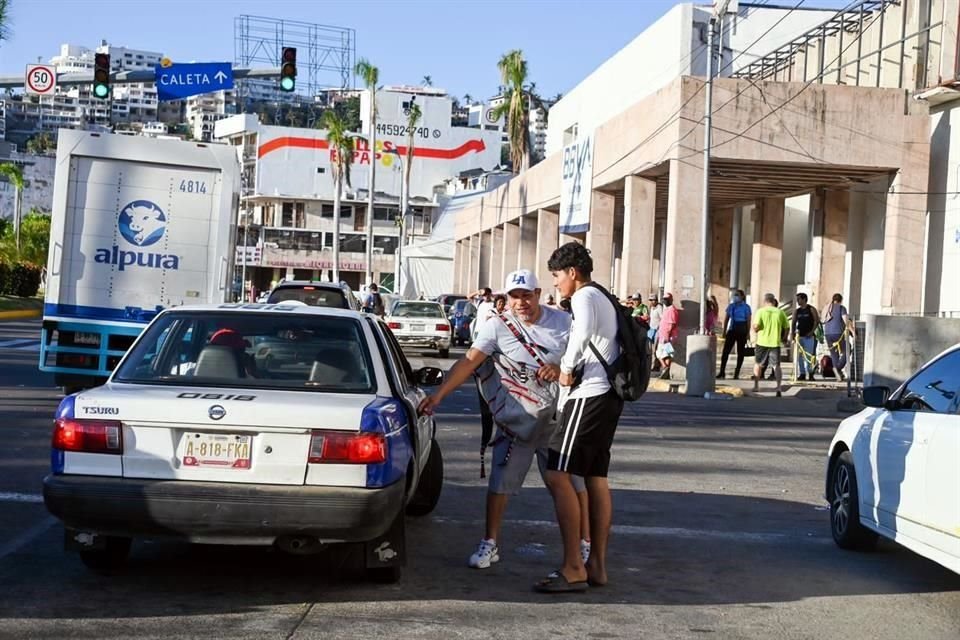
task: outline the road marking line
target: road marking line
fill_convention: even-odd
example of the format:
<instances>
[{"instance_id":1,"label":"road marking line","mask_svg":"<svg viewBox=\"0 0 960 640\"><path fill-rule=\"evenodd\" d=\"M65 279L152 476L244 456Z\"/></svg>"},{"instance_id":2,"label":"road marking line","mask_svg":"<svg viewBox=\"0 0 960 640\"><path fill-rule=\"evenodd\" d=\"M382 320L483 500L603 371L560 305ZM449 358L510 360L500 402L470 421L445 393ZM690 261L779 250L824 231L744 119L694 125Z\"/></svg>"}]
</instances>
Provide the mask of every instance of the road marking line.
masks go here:
<instances>
[{"instance_id":1,"label":"road marking line","mask_svg":"<svg viewBox=\"0 0 960 640\"><path fill-rule=\"evenodd\" d=\"M10 340L0 341L0 348L9 349L39 348L40 341L36 339L16 339Z\"/></svg>"},{"instance_id":2,"label":"road marking line","mask_svg":"<svg viewBox=\"0 0 960 640\"><path fill-rule=\"evenodd\" d=\"M781 543L785 541L799 538L819 542L825 540L827 536L769 532L733 531L726 531L706 529L694 529L679 527L666 527L623 525L614 524L611 528L612 533L620 535L626 535L681 538L686 539L703 539L756 542L761 543ZM557 529L557 523L553 521L527 520L506 520L506 524L537 528ZM480 520L466 520L438 517L432 520L439 523L458 525L481 526L484 522Z\"/></svg>"},{"instance_id":3,"label":"road marking line","mask_svg":"<svg viewBox=\"0 0 960 640\"><path fill-rule=\"evenodd\" d=\"M29 528L20 535L6 543L0 546L0 559L12 554L42 535L52 526L57 522L53 517L47 517L46 519Z\"/></svg>"},{"instance_id":4,"label":"road marking line","mask_svg":"<svg viewBox=\"0 0 960 640\"><path fill-rule=\"evenodd\" d=\"M33 503L43 503L43 498L42 494L32 494L12 492L0 492L0 502L10 502Z\"/></svg>"}]
</instances>

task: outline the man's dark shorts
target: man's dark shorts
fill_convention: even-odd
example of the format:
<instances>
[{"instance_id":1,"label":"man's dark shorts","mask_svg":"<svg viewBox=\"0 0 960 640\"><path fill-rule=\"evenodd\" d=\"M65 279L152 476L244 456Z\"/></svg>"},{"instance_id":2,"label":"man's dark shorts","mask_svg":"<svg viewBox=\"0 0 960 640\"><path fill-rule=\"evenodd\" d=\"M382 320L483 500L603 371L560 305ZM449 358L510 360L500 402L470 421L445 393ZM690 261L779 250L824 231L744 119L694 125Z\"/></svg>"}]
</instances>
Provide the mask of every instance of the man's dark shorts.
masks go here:
<instances>
[{"instance_id":1,"label":"man's dark shorts","mask_svg":"<svg viewBox=\"0 0 960 640\"><path fill-rule=\"evenodd\" d=\"M551 438L547 465L547 469L588 477L607 477L610 460L610 450L623 406L623 401L614 391L610 390L604 394L588 398L569 399L563 406L560 427Z\"/></svg>"},{"instance_id":2,"label":"man's dark shorts","mask_svg":"<svg viewBox=\"0 0 960 640\"><path fill-rule=\"evenodd\" d=\"M777 367L780 363L780 347L769 347L755 346L755 355L757 365L763 367L770 366Z\"/></svg>"}]
</instances>

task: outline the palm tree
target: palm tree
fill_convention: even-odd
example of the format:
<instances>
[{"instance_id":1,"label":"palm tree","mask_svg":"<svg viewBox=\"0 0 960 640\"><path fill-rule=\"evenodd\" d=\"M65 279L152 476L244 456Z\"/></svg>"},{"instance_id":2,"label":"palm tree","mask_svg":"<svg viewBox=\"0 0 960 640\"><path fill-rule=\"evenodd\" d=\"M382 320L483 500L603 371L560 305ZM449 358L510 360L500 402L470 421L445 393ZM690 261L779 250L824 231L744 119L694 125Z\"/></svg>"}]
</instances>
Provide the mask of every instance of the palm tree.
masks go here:
<instances>
[{"instance_id":1,"label":"palm tree","mask_svg":"<svg viewBox=\"0 0 960 640\"><path fill-rule=\"evenodd\" d=\"M370 93L369 130L370 176L368 189L369 193L366 227L366 284L372 283L373 275L373 234L375 187L376 150L376 119L377 115L376 102L377 85L379 80L379 69L371 64L367 59L363 58L356 64L355 73L360 76Z\"/></svg>"},{"instance_id":2,"label":"palm tree","mask_svg":"<svg viewBox=\"0 0 960 640\"><path fill-rule=\"evenodd\" d=\"M463 95L463 99L467 106L472 106L473 104L473 98L471 94L467 93Z\"/></svg>"},{"instance_id":3,"label":"palm tree","mask_svg":"<svg viewBox=\"0 0 960 640\"><path fill-rule=\"evenodd\" d=\"M334 235L333 240L333 282L340 282L339 267L340 235L340 210L344 182L350 187L350 170L353 153L353 139L346 127L343 119L333 110L324 111L322 119L323 128L327 130L326 137L328 142L335 185L333 212Z\"/></svg>"},{"instance_id":4,"label":"palm tree","mask_svg":"<svg viewBox=\"0 0 960 640\"><path fill-rule=\"evenodd\" d=\"M10 33L9 24L10 26L10 4L9 0L0 0L0 42L9 39Z\"/></svg>"},{"instance_id":5,"label":"palm tree","mask_svg":"<svg viewBox=\"0 0 960 640\"><path fill-rule=\"evenodd\" d=\"M423 76L422 81L423 85L427 87L431 87L433 86L432 77L431 75L427 75Z\"/></svg>"},{"instance_id":6,"label":"palm tree","mask_svg":"<svg viewBox=\"0 0 960 640\"><path fill-rule=\"evenodd\" d=\"M25 184L24 180L22 167L11 162L0 163L0 176L4 176L15 188L15 202L13 219L14 223L15 245L18 251L20 247L20 230L22 199L22 192Z\"/></svg>"},{"instance_id":7,"label":"palm tree","mask_svg":"<svg viewBox=\"0 0 960 640\"><path fill-rule=\"evenodd\" d=\"M406 216L410 195L410 182L415 140L415 132L422 115L421 107L414 102L410 107L407 120L408 135L405 158L403 184L401 190L399 218L399 233L394 282L394 293L402 294L400 287L402 264L402 251L405 241L407 222Z\"/></svg>"},{"instance_id":8,"label":"palm tree","mask_svg":"<svg viewBox=\"0 0 960 640\"><path fill-rule=\"evenodd\" d=\"M521 50L511 50L502 56L498 64L504 90L502 94L504 101L494 109L494 114L497 119L505 117L509 141L512 167L514 173L523 172L529 165L529 93L526 86L527 74L527 64Z\"/></svg>"}]
</instances>

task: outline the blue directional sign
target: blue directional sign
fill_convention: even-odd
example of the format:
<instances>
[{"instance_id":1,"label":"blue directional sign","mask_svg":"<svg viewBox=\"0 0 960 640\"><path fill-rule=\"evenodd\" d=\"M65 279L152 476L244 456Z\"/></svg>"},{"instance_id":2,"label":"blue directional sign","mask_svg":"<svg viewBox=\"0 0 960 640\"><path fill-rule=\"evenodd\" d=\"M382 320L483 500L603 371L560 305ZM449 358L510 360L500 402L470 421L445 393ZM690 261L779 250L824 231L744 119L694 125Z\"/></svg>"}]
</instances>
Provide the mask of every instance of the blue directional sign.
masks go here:
<instances>
[{"instance_id":1,"label":"blue directional sign","mask_svg":"<svg viewBox=\"0 0 960 640\"><path fill-rule=\"evenodd\" d=\"M181 99L189 96L233 88L233 76L231 64L226 62L216 62L212 63L197 63L175 64L165 67L157 64L155 72L155 81L160 101Z\"/></svg>"}]
</instances>

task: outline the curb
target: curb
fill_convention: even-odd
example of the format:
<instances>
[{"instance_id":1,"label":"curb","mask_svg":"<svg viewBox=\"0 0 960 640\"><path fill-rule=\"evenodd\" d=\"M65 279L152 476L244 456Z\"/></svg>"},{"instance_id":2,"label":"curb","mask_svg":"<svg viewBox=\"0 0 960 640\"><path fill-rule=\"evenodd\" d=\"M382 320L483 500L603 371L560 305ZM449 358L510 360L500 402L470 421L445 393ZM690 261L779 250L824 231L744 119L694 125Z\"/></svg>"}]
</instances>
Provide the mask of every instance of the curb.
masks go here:
<instances>
[{"instance_id":1,"label":"curb","mask_svg":"<svg viewBox=\"0 0 960 640\"><path fill-rule=\"evenodd\" d=\"M686 390L686 386L685 381L679 380L669 380L656 378L649 381L648 390L656 392L663 392L685 394ZM722 396L727 396L733 398L743 398L744 394L743 390L737 387L724 385L717 385L712 395L713 397Z\"/></svg>"},{"instance_id":2,"label":"curb","mask_svg":"<svg viewBox=\"0 0 960 640\"><path fill-rule=\"evenodd\" d=\"M4 311L0 312L0 321L5 320L37 318L42 316L42 309L27 309L25 310Z\"/></svg>"}]
</instances>

